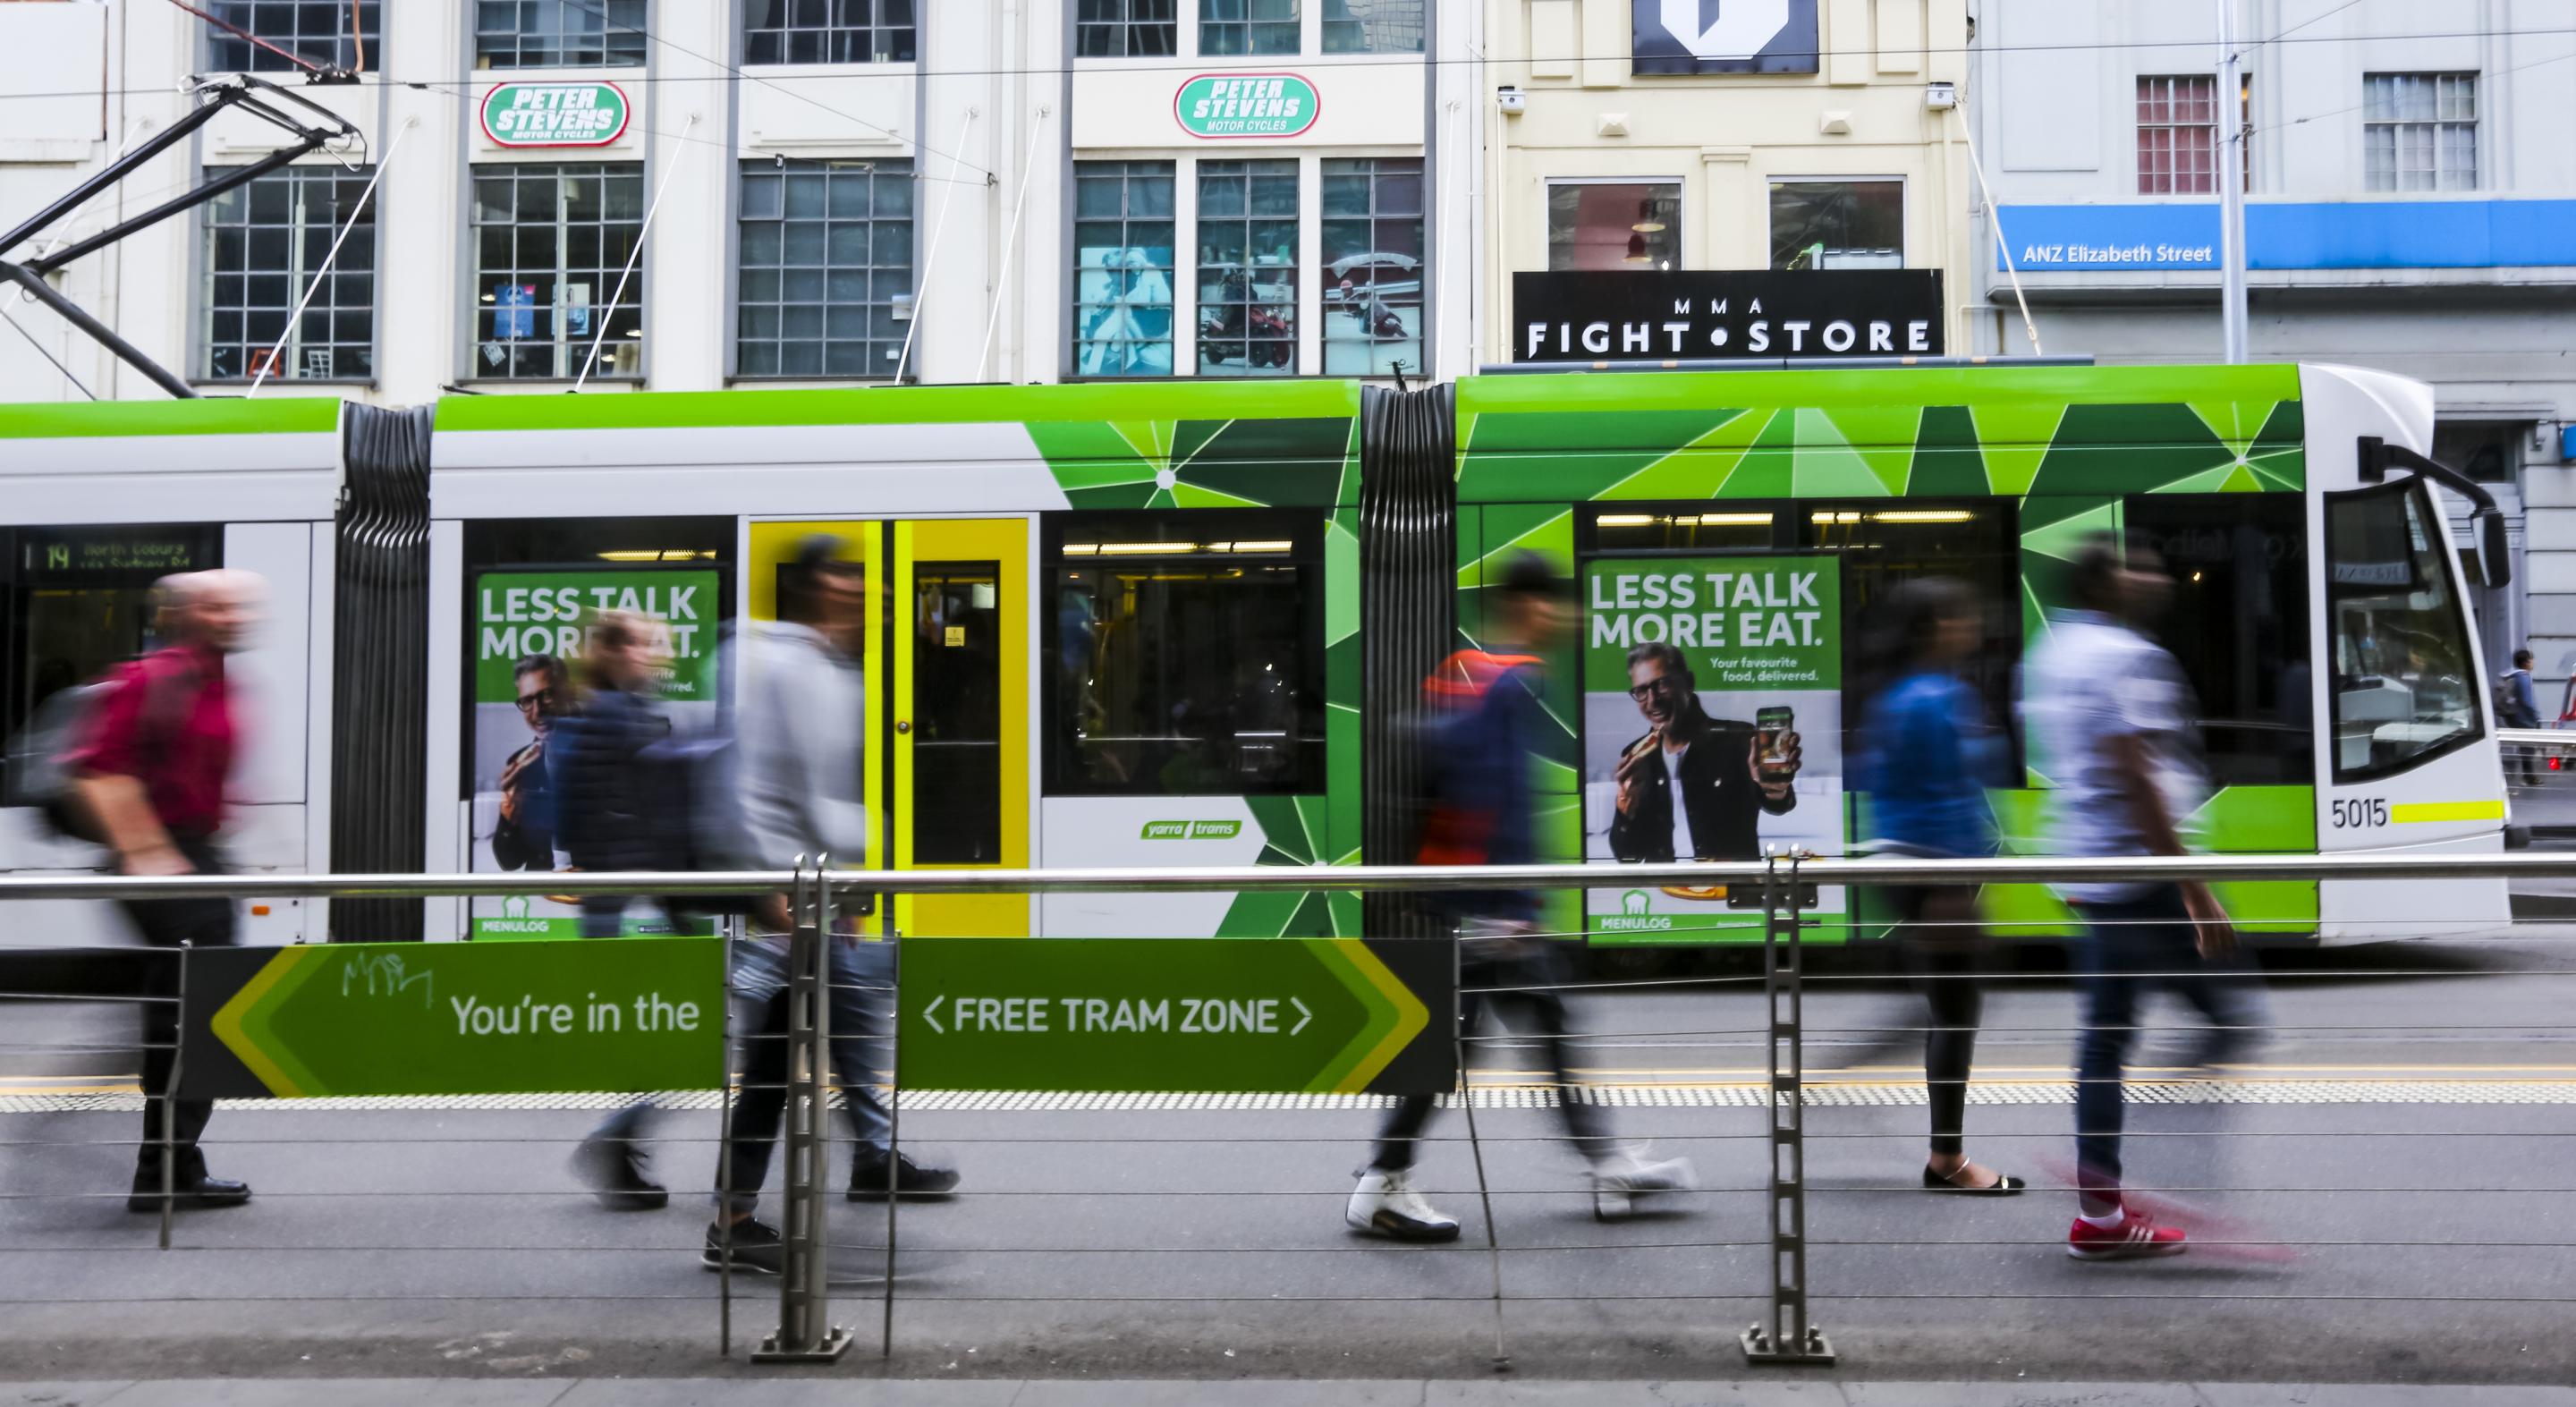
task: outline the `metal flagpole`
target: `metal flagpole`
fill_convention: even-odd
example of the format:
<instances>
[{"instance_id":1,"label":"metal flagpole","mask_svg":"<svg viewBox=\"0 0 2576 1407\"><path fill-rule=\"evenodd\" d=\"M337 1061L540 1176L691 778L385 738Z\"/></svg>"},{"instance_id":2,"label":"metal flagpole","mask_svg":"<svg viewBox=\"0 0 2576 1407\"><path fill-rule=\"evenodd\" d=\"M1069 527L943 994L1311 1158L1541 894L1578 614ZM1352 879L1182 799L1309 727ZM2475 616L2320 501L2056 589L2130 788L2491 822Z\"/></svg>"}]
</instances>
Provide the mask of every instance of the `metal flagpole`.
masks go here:
<instances>
[{"instance_id":1,"label":"metal flagpole","mask_svg":"<svg viewBox=\"0 0 2576 1407\"><path fill-rule=\"evenodd\" d=\"M256 373L245 398L255 398L277 362L285 345L334 263L343 244L364 212L373 193L408 132L419 124L416 116L406 120L385 152L375 163L375 170L302 295Z\"/></svg>"},{"instance_id":2,"label":"metal flagpole","mask_svg":"<svg viewBox=\"0 0 2576 1407\"><path fill-rule=\"evenodd\" d=\"M943 194L926 252L894 378L896 383L901 383L909 364L909 354L921 323L921 314L929 286L929 277L936 264L950 204L954 196L962 163L962 153L979 110L969 106L952 155L948 188Z\"/></svg>"},{"instance_id":3,"label":"metal flagpole","mask_svg":"<svg viewBox=\"0 0 2576 1407\"><path fill-rule=\"evenodd\" d=\"M606 309L596 313L597 327L594 337L572 389L577 392L582 388L595 363L599 348L643 250L653 221L671 178L680 166L675 158L670 169L665 172L639 228L637 238ZM690 113L677 140L684 140L699 120L698 114Z\"/></svg>"},{"instance_id":4,"label":"metal flagpole","mask_svg":"<svg viewBox=\"0 0 2576 1407\"><path fill-rule=\"evenodd\" d=\"M983 379L985 365L990 356L1005 302L1003 294L1007 286L1011 260L1015 251L1027 194L1034 174L1037 130L1050 116L1049 108L1040 107L1032 124L1032 134L1024 158L1021 186L1014 204L1013 214L996 279L993 306L984 342L979 354L976 375L978 381Z\"/></svg>"},{"instance_id":5,"label":"metal flagpole","mask_svg":"<svg viewBox=\"0 0 2576 1407\"><path fill-rule=\"evenodd\" d=\"M2222 222L2222 313L2225 362L2242 365L2249 359L2246 257L2244 229L2245 125L2241 105L2241 58L2235 41L2234 0L2216 0L2219 42L2217 112L2213 114L2213 133L2225 133L2217 142Z\"/></svg>"}]
</instances>

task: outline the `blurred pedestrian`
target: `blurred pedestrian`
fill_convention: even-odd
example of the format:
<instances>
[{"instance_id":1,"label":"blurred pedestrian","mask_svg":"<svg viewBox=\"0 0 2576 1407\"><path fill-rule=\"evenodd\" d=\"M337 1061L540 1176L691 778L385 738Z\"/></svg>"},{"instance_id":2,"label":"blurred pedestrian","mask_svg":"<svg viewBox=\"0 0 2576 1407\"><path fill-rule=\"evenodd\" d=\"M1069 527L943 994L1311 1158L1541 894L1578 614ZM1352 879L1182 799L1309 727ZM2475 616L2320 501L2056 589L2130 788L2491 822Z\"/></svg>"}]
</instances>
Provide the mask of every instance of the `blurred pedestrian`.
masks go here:
<instances>
[{"instance_id":1,"label":"blurred pedestrian","mask_svg":"<svg viewBox=\"0 0 2576 1407\"><path fill-rule=\"evenodd\" d=\"M558 840L573 870L640 871L672 867L678 825L660 770L648 764L647 751L668 737L671 725L653 698L668 661L655 623L635 613L615 610L600 612L588 626L584 662L587 687L576 710L556 720L548 743L547 764L554 790ZM648 1101L636 1099L593 1130L575 1154L576 1167L612 1210L654 1210L668 1204L667 1190L649 1174L649 1156L642 1147L654 1112ZM583 896L579 929L583 938L614 937L621 933L629 896Z\"/></svg>"},{"instance_id":2,"label":"blurred pedestrian","mask_svg":"<svg viewBox=\"0 0 2576 1407\"><path fill-rule=\"evenodd\" d=\"M2146 635L2170 602L2174 586L2155 550L2141 539L2107 535L2087 541L2071 564L2073 609L2055 617L2026 674L2025 708L2038 771L2052 780L2047 833L2051 854L2112 858L2185 855L2184 827L2211 792L2199 760L2194 700L2177 659ZM2080 1213L2069 1231L2068 1254L2082 1260L2110 1260L2177 1254L2186 1236L2123 1202L2121 1153L2126 1059L2135 1041L2141 996L2150 985L2166 985L2200 1011L2210 1025L2194 1063L2216 1065L2242 1048L2260 1023L2259 1005L2244 985L2214 975L2236 950L2236 934L2207 884L2103 881L2059 886L2085 926L2077 951L2084 1015L2077 1065L2076 1142Z\"/></svg>"},{"instance_id":3,"label":"blurred pedestrian","mask_svg":"<svg viewBox=\"0 0 2576 1407\"><path fill-rule=\"evenodd\" d=\"M1997 850L1996 829L1985 788L2001 784L2006 751L1997 731L1987 726L1983 702L1959 673L1981 645L1983 626L1977 600L1965 586L1947 578L1925 578L1902 583L1891 592L1863 646L1861 665L1868 692L1861 717L1858 783L1869 799L1877 853L1922 858L1988 858ZM1923 1048L1931 1126L1930 1153L1922 1178L1927 1190L2010 1196L2027 1183L1969 1161L1963 1148L1966 1096L1982 1008L1982 964L1987 944L1971 886L1915 885L1890 888L1899 951L1922 1001L1913 1014L1925 1023Z\"/></svg>"},{"instance_id":4,"label":"blurred pedestrian","mask_svg":"<svg viewBox=\"0 0 2576 1407\"><path fill-rule=\"evenodd\" d=\"M133 876L221 875L230 871L217 839L225 821L225 787L240 746L241 719L226 677L226 657L244 648L265 597L259 577L239 570L214 570L169 577L159 584L163 646L122 667L98 702L83 743L71 758L80 804L107 839L121 873ZM136 1213L161 1210L165 1173L177 1207L211 1208L241 1205L252 1195L247 1184L210 1176L199 1142L212 1110L211 1101L170 1098L169 1084L181 1031L176 960L158 956L146 961L142 1011L144 1126L128 1207ZM238 939L233 900L210 896L122 902L144 941L156 948L232 946Z\"/></svg>"},{"instance_id":5,"label":"blurred pedestrian","mask_svg":"<svg viewBox=\"0 0 2576 1407\"><path fill-rule=\"evenodd\" d=\"M1563 637L1569 624L1554 571L1543 558L1526 554L1508 565L1500 585L1489 649L1455 652L1424 685L1430 814L1417 861L1426 864L1531 864L1537 860L1531 762L1544 730L1555 728L1542 703L1542 651ZM1445 895L1460 928L1459 1024L1466 1033L1477 1030L1484 1007L1515 1011L1533 1032L1560 1088L1559 1108L1570 1140L1588 1163L1596 1196L1684 1190L1697 1184L1686 1160L1649 1161L1611 1136L1606 1115L1575 1088L1570 1026L1563 994L1572 972L1560 946L1539 932L1539 896L1528 891L1500 890ZM1449 1241L1459 1235L1459 1222L1433 1208L1410 1183L1420 1141L1438 1102L1428 1095L1406 1096L1388 1113L1371 1159L1345 1209L1352 1229L1403 1241Z\"/></svg>"},{"instance_id":6,"label":"blurred pedestrian","mask_svg":"<svg viewBox=\"0 0 2576 1407\"><path fill-rule=\"evenodd\" d=\"M778 622L749 625L740 652L733 794L741 810L740 825L728 827L750 851L742 863L775 871L824 858L864 864L870 832L863 771L867 695L859 663L869 606L863 567L842 557L844 542L827 534L806 538L779 576ZM716 1202L718 1219L707 1232L703 1263L775 1274L784 1262L780 1234L754 1216L786 1104L789 958L787 905L775 896L753 913L753 934L732 947L741 1079ZM892 1118L876 1089L888 1066L893 1008L893 945L837 932L825 936L833 1065L856 1136L848 1198L882 1200L890 1187L904 1197L945 1196L959 1183L955 1170L914 1162L892 1148Z\"/></svg>"},{"instance_id":7,"label":"blurred pedestrian","mask_svg":"<svg viewBox=\"0 0 2576 1407\"><path fill-rule=\"evenodd\" d=\"M2500 726L2517 729L2537 729L2543 726L2538 706L2533 675L2534 654L2527 648L2515 650L2512 656L2512 667L2499 678L2496 693L2497 716ZM2524 786L2538 786L2544 777L2537 749L2518 745L2506 749Z\"/></svg>"}]
</instances>

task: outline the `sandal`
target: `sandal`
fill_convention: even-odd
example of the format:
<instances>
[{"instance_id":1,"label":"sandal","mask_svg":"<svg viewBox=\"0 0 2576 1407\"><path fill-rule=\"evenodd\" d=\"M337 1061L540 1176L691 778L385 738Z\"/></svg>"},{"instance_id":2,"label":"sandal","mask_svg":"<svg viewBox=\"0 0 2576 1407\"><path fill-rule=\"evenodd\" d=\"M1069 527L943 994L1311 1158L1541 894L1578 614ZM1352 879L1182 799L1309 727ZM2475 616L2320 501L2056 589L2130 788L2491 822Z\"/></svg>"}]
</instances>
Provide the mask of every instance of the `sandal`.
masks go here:
<instances>
[{"instance_id":1,"label":"sandal","mask_svg":"<svg viewBox=\"0 0 2576 1407\"><path fill-rule=\"evenodd\" d=\"M1961 1185L1934 1171L1927 1165L1923 1173L1923 1185L1926 1190L1966 1195L1989 1196L2005 1196L2017 1194L2027 1187L2026 1181L2008 1174L1997 1173L1995 1182L1978 1186ZM1973 1164L1961 1164L1963 1170Z\"/></svg>"}]
</instances>

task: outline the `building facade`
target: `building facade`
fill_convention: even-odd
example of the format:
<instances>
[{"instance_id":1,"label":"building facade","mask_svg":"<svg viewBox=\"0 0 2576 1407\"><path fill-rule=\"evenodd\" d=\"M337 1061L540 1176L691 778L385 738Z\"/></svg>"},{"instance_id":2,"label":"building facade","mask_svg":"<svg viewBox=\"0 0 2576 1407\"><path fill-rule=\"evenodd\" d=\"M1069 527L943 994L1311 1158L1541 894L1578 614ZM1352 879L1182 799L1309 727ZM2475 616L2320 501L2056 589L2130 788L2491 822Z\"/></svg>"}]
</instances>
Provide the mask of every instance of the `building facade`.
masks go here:
<instances>
[{"instance_id":1,"label":"building facade","mask_svg":"<svg viewBox=\"0 0 2576 1407\"><path fill-rule=\"evenodd\" d=\"M2383 368L2432 383L2438 399L2434 454L2486 483L2508 512L2518 562L2513 585L2481 594L2480 621L2491 663L2528 640L2544 676L2576 673L2576 467L2565 431L2576 410L2576 0L2468 0L2436 7L2396 0L2237 0L2240 91L2223 95L2215 72L2216 15L2210 6L2070 5L2048 0L1977 0L1972 119L1997 206L1978 228L1976 349L2030 352L2017 303L2025 300L2042 350L2115 362L2204 362L2221 356L2218 139L2232 125L2248 133L2246 189L2251 356L2258 361L2334 361Z\"/></svg>"},{"instance_id":2,"label":"building facade","mask_svg":"<svg viewBox=\"0 0 2576 1407\"><path fill-rule=\"evenodd\" d=\"M1438 212L1467 191L1471 141L1444 143L1467 78L1434 60L1447 37L1434 0L717 0L217 4L218 26L173 6L30 0L1 7L0 217L22 219L189 111L188 76L249 72L325 107L361 134L64 266L53 283L148 355L211 395L315 387L383 403L424 403L449 386L480 393L889 382L1045 381L1076 377L1454 374L1467 360L1464 289L1442 322L1439 248L1466 226ZM56 249L287 143L281 129L235 110L188 137L10 258ZM0 340L0 377L9 401L164 394L45 308L18 298ZM311 84L309 65L345 71L348 81Z\"/></svg>"},{"instance_id":3,"label":"building facade","mask_svg":"<svg viewBox=\"0 0 2576 1407\"><path fill-rule=\"evenodd\" d=\"M1619 360L1937 353L1958 345L1968 325L1971 179L1959 113L1966 77L1966 0L1784 0L1719 7L1690 0L1487 0L1479 113L1490 178L1479 196L1480 360ZM1808 315L1778 301L1748 317L1768 288L1808 294L1807 283L1676 276L1764 271L1809 277L1818 291L1861 286L1849 273L1935 270L1940 277L1909 282L1931 305L1887 318L1868 292L1851 301L1820 292L1823 310ZM1700 315L1687 329L1604 311L1588 348L1579 307L1618 297L1620 289L1579 275L1642 274ZM1844 302L1850 303L1851 341L1824 342ZM1872 321L1893 321L1886 343L1874 346ZM1535 306L1515 308L1515 284Z\"/></svg>"}]
</instances>

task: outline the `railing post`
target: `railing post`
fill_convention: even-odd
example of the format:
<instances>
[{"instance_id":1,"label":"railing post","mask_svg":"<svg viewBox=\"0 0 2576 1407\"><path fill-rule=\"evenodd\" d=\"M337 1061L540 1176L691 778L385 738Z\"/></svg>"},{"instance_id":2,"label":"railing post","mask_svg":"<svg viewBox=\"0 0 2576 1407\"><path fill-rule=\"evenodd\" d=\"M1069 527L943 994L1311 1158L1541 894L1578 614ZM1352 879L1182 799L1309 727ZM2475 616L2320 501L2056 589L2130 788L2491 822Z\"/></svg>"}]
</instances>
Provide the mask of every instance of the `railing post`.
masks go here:
<instances>
[{"instance_id":1,"label":"railing post","mask_svg":"<svg viewBox=\"0 0 2576 1407\"><path fill-rule=\"evenodd\" d=\"M1764 951L1769 1073L1770 1222L1768 1318L1747 1328L1740 1340L1749 1363L1831 1365L1836 1358L1823 1332L1808 1320L1806 1246L1806 1186L1803 1157L1803 1042L1800 854L1791 851L1784 881L1777 852L1767 858L1764 883Z\"/></svg>"},{"instance_id":2,"label":"railing post","mask_svg":"<svg viewBox=\"0 0 2576 1407\"><path fill-rule=\"evenodd\" d=\"M828 1252L825 1218L828 1172L829 960L833 907L825 855L809 875L800 864L796 877L796 909L789 954L788 1090L780 1328L752 1355L755 1362L836 1361L851 1344L847 1331L829 1323Z\"/></svg>"},{"instance_id":3,"label":"railing post","mask_svg":"<svg viewBox=\"0 0 2576 1407\"><path fill-rule=\"evenodd\" d=\"M161 1194L159 1213L158 1248L166 1252L172 1246L175 1200L175 1124L180 1087L184 1072L184 1051L186 1031L189 957L193 942L183 940L179 945L174 1018L167 1024L172 1036L168 1079L160 1096ZM147 1102L153 1097L146 1091Z\"/></svg>"},{"instance_id":4,"label":"railing post","mask_svg":"<svg viewBox=\"0 0 2576 1407\"><path fill-rule=\"evenodd\" d=\"M902 1094L900 1054L900 1006L902 949L892 896L885 896L885 941L889 946L889 991L885 994L887 1029L886 1049L888 1060L886 1095L889 1139L886 1160L886 1244L881 1335L881 1358L890 1358L897 1278L896 1270L900 1167L900 1106ZM846 1091L845 1099L858 1098L861 1091Z\"/></svg>"}]
</instances>

